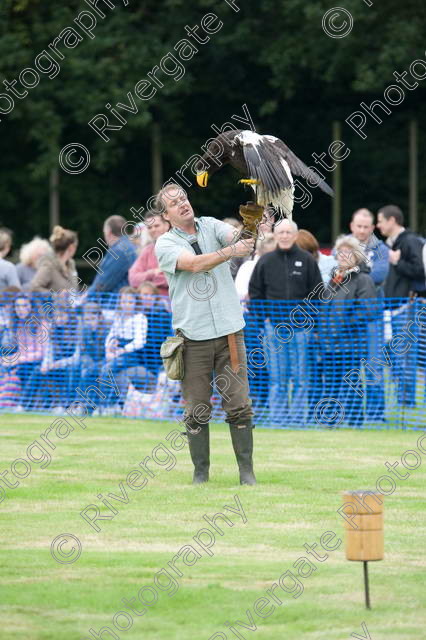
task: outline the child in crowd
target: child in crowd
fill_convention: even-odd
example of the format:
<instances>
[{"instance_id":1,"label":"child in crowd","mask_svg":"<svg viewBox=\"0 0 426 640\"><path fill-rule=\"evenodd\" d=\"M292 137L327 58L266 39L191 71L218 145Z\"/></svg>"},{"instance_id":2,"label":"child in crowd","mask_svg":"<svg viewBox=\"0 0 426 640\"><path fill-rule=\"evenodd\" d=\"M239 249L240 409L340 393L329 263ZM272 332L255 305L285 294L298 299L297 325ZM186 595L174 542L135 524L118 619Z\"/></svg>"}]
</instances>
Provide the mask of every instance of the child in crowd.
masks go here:
<instances>
[{"instance_id":1,"label":"child in crowd","mask_svg":"<svg viewBox=\"0 0 426 640\"><path fill-rule=\"evenodd\" d=\"M136 289L127 286L120 290L119 304L112 325L105 342L105 349L106 361L101 372L101 377L106 380L111 373L114 378L119 374L131 368L142 366L143 350L146 343L148 327L148 322L145 314L138 310L138 297ZM107 412L104 407L98 413L113 413L120 412L125 399L125 395L129 381L121 376L120 385L122 390L118 399L112 387L103 403L108 407Z\"/></svg>"}]
</instances>

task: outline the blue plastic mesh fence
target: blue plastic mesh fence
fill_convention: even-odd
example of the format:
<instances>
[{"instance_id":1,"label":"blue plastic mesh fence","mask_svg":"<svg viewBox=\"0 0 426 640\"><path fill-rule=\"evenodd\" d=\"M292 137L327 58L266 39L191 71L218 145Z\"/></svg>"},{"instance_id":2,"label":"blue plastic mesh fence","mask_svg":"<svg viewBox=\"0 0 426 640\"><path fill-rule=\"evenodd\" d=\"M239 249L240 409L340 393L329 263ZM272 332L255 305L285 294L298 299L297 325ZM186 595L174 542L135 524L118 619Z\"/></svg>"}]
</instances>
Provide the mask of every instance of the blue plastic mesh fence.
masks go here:
<instances>
[{"instance_id":1,"label":"blue plastic mesh fence","mask_svg":"<svg viewBox=\"0 0 426 640\"><path fill-rule=\"evenodd\" d=\"M250 388L257 426L284 428L354 427L361 428L426 428L426 299L378 299L350 301L252 301L243 305L246 324L245 337ZM145 419L181 419L184 408L179 382L167 380L159 354L161 343L172 333L170 307L167 299L153 296L142 301L130 295L124 303L116 296L106 294L79 306L63 296L50 297L42 294L3 294L0 311L0 412L37 412L63 414L117 415ZM221 389L213 384L211 401L213 420L223 421Z\"/></svg>"}]
</instances>

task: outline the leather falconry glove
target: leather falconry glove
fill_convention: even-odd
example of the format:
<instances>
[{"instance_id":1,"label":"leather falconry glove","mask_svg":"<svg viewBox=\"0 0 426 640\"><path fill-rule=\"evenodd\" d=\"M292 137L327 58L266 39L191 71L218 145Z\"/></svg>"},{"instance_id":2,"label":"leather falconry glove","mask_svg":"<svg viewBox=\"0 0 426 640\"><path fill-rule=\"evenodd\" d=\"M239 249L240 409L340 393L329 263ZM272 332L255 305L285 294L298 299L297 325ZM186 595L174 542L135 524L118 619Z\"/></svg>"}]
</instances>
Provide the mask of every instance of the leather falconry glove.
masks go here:
<instances>
[{"instance_id":1,"label":"leather falconry glove","mask_svg":"<svg viewBox=\"0 0 426 640\"><path fill-rule=\"evenodd\" d=\"M264 212L264 207L251 202L249 202L245 205L240 205L239 212L243 220L243 228L240 235L240 239L249 238L257 239L258 231L258 226L262 219Z\"/></svg>"}]
</instances>

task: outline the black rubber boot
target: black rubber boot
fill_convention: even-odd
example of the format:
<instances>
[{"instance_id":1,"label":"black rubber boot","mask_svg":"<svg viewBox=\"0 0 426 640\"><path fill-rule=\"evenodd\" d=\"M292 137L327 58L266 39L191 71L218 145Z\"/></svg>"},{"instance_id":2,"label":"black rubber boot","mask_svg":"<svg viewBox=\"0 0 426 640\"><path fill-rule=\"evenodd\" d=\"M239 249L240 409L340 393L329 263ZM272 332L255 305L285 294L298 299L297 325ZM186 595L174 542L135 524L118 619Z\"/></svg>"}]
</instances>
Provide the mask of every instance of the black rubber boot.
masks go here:
<instances>
[{"instance_id":1,"label":"black rubber boot","mask_svg":"<svg viewBox=\"0 0 426 640\"><path fill-rule=\"evenodd\" d=\"M199 484L207 482L209 479L210 453L209 438L209 427L208 423L203 425L199 425L200 429L197 433L197 429L187 429L187 434L190 453L192 461L194 465L193 484Z\"/></svg>"},{"instance_id":2,"label":"black rubber boot","mask_svg":"<svg viewBox=\"0 0 426 640\"><path fill-rule=\"evenodd\" d=\"M230 425L230 430L232 442L240 473L240 485L256 485L256 479L254 474L252 457L253 453L253 429L251 425L239 426Z\"/></svg>"}]
</instances>

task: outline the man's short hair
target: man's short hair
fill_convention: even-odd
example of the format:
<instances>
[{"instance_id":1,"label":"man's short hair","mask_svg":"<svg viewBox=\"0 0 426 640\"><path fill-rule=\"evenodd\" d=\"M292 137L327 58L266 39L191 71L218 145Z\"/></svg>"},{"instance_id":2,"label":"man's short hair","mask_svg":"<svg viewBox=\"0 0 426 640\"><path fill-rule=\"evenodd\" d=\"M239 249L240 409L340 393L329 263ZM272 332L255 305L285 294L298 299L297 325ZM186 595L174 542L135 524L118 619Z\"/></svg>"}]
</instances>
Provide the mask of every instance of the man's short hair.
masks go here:
<instances>
[{"instance_id":1,"label":"man's short hair","mask_svg":"<svg viewBox=\"0 0 426 640\"><path fill-rule=\"evenodd\" d=\"M296 223L294 221L284 217L276 221L274 225L274 232L279 226L279 225L283 223L284 222L288 222L290 225L294 233L298 231L298 227Z\"/></svg>"},{"instance_id":2,"label":"man's short hair","mask_svg":"<svg viewBox=\"0 0 426 640\"><path fill-rule=\"evenodd\" d=\"M154 203L154 207L157 212L163 214L167 209L165 200L174 198L183 193L186 197L186 192L181 185L171 182L162 187L156 195ZM165 195L169 190L174 192L166 199Z\"/></svg>"},{"instance_id":3,"label":"man's short hair","mask_svg":"<svg viewBox=\"0 0 426 640\"><path fill-rule=\"evenodd\" d=\"M124 217L117 215L112 215L105 220L104 224L114 236L119 237L122 235L122 229L126 224L126 220Z\"/></svg>"},{"instance_id":4,"label":"man's short hair","mask_svg":"<svg viewBox=\"0 0 426 640\"><path fill-rule=\"evenodd\" d=\"M395 221L398 225L403 226L404 224L404 216L402 210L398 206L394 205L387 205L378 210L378 215L380 212L387 221L392 217L394 217Z\"/></svg>"},{"instance_id":5,"label":"man's short hair","mask_svg":"<svg viewBox=\"0 0 426 640\"><path fill-rule=\"evenodd\" d=\"M374 215L369 209L365 208L360 208L353 212L352 216L351 221L353 221L356 215L360 215L369 216L371 219L371 223L374 224Z\"/></svg>"}]
</instances>

